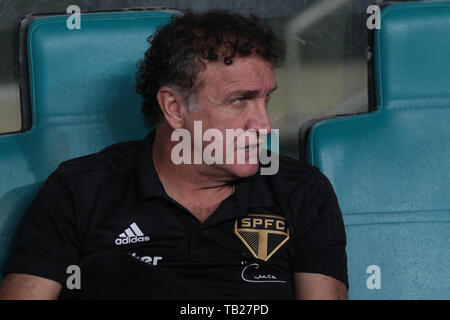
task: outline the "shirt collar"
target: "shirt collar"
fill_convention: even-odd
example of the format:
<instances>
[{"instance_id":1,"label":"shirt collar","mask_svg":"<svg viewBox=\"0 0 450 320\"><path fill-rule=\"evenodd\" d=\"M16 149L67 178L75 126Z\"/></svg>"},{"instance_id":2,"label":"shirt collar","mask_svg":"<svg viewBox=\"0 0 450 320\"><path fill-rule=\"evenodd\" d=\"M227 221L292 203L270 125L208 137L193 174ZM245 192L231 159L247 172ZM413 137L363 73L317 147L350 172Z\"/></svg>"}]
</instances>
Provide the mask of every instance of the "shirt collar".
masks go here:
<instances>
[{"instance_id":1,"label":"shirt collar","mask_svg":"<svg viewBox=\"0 0 450 320\"><path fill-rule=\"evenodd\" d=\"M154 166L152 154L152 149L156 130L153 129L145 139L137 155L137 168L136 172L137 178L139 196L142 201L152 197L169 198L164 189ZM258 173L253 176L236 180L235 196L238 204L241 208L247 208L270 207L274 206L275 202L273 194L273 186L270 186L269 179L265 178Z\"/></svg>"},{"instance_id":2,"label":"shirt collar","mask_svg":"<svg viewBox=\"0 0 450 320\"><path fill-rule=\"evenodd\" d=\"M138 187L138 192L141 200L145 200L151 197L167 197L161 182L155 169L152 155L153 143L155 138L155 134L156 130L154 128L147 136L143 142L141 147L137 155L137 168L136 172Z\"/></svg>"},{"instance_id":3,"label":"shirt collar","mask_svg":"<svg viewBox=\"0 0 450 320\"><path fill-rule=\"evenodd\" d=\"M271 207L275 205L275 201L273 193L272 187L269 183L268 179L263 179L265 178L258 173L253 176L246 178L241 179L236 182L235 194L239 203L242 207L249 208L267 207Z\"/></svg>"}]
</instances>

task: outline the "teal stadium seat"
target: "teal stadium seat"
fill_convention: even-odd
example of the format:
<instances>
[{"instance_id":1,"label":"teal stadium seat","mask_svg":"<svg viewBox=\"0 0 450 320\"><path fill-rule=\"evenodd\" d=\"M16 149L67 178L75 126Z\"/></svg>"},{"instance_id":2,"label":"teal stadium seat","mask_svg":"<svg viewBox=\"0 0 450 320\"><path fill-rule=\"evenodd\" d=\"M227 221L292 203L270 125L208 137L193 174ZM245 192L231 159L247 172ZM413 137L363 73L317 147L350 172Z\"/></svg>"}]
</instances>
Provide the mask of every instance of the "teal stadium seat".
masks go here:
<instances>
[{"instance_id":1,"label":"teal stadium seat","mask_svg":"<svg viewBox=\"0 0 450 320\"><path fill-rule=\"evenodd\" d=\"M24 121L22 132L0 135L0 268L4 267L9 249L25 212L45 179L62 161L96 152L109 145L123 141L143 139L150 130L140 112L142 100L135 90L135 75L139 61L148 47L147 37L155 32L158 26L168 23L173 15L180 15L177 10L148 9L110 12L81 13L80 28L71 30L65 25L69 15L28 15L21 24L22 48L21 66L25 71L21 80L22 109ZM27 128L26 119L31 119Z\"/></svg>"},{"instance_id":2,"label":"teal stadium seat","mask_svg":"<svg viewBox=\"0 0 450 320\"><path fill-rule=\"evenodd\" d=\"M346 228L350 292L349 299L450 299L450 19L450 2L404 2L387 6L381 12L381 28L374 33L374 64L376 101L377 107L374 112L325 120L317 123L310 130L306 146L306 160L321 170L331 180L337 194L343 214ZM372 269L373 264L379 268L379 273ZM379 283L379 289L373 287Z\"/></svg>"}]
</instances>

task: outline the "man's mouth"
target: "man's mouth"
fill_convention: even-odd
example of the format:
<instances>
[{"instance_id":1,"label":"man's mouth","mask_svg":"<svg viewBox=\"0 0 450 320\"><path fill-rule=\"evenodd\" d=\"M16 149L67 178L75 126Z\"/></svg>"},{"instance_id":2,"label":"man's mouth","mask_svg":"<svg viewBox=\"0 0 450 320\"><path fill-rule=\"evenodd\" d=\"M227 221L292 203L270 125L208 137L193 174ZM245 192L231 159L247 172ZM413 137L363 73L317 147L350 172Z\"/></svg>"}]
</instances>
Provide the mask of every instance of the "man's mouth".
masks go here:
<instances>
[{"instance_id":1,"label":"man's mouth","mask_svg":"<svg viewBox=\"0 0 450 320\"><path fill-rule=\"evenodd\" d=\"M257 149L259 146L259 144L251 144L253 145L248 145L242 148L238 148L235 150L240 150L251 151Z\"/></svg>"},{"instance_id":2,"label":"man's mouth","mask_svg":"<svg viewBox=\"0 0 450 320\"><path fill-rule=\"evenodd\" d=\"M262 145L263 141L259 140L261 141L258 141L258 142L247 145L245 147L241 148L238 147L237 149L252 150L256 148L260 148Z\"/></svg>"}]
</instances>

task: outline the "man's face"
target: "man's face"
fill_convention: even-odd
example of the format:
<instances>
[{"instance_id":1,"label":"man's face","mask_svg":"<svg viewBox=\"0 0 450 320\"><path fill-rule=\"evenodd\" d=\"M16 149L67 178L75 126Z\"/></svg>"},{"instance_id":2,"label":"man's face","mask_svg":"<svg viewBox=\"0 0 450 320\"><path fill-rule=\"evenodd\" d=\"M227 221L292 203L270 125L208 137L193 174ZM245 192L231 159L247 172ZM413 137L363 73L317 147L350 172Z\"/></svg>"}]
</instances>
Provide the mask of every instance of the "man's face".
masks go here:
<instances>
[{"instance_id":1,"label":"man's face","mask_svg":"<svg viewBox=\"0 0 450 320\"><path fill-rule=\"evenodd\" d=\"M271 126L267 108L271 92L276 89L276 79L274 69L270 62L264 60L255 54L245 57L235 57L231 65L226 65L221 61L207 63L207 68L199 73L198 79L203 84L197 95L197 108L195 112L187 113L185 117L185 126L194 137L194 121L202 121L203 132L211 128L219 129L224 139L221 143L223 147L224 164L215 164L209 167L208 170L236 177L246 177L258 173L259 163L250 163L250 158L257 159L265 136L254 135L264 129L270 134ZM226 139L226 129L242 129L250 138L245 139L244 145L239 145L238 140L244 141L238 138ZM238 153L245 156L245 164L236 163ZM233 164L225 164L225 156L233 154ZM211 142L203 142L203 150L207 145ZM200 150L193 150L194 153Z\"/></svg>"}]
</instances>

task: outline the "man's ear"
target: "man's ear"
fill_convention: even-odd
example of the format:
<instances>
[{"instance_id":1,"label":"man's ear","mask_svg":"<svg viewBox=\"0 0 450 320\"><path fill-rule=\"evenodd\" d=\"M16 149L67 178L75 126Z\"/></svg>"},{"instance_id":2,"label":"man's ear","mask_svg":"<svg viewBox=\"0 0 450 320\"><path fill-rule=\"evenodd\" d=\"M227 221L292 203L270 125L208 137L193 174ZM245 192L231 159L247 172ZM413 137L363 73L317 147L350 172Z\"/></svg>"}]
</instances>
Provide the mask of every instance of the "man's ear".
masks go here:
<instances>
[{"instance_id":1,"label":"man's ear","mask_svg":"<svg viewBox=\"0 0 450 320\"><path fill-rule=\"evenodd\" d=\"M169 125L173 129L177 129L182 128L183 124L183 116L186 111L186 107L184 99L172 88L167 86L162 86L159 90L157 94L157 99L162 112L165 119Z\"/></svg>"}]
</instances>

